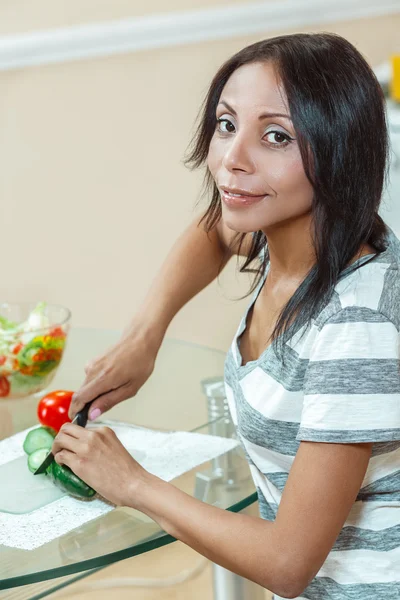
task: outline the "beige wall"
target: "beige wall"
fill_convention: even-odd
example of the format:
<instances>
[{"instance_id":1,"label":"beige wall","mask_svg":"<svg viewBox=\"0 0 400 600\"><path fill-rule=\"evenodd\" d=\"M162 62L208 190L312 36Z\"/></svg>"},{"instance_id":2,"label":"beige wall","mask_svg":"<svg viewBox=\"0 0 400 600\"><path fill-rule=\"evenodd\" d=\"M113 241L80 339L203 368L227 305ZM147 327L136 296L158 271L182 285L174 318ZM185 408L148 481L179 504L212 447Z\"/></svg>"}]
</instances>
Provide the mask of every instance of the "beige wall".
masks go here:
<instances>
[{"instance_id":1,"label":"beige wall","mask_svg":"<svg viewBox=\"0 0 400 600\"><path fill-rule=\"evenodd\" d=\"M0 215L2 263L0 285L2 299L9 301L42 299L67 305L72 309L74 324L95 327L122 328L134 312L172 243L193 217L194 205L200 189L200 174L188 173L181 162L199 106L211 77L222 62L238 49L263 36L234 39L37 68L0 73L0 162L2 166ZM169 335L225 349L228 345L247 301L232 302L230 298L244 293L248 282L242 275L237 279L232 263L222 278L222 286L213 284L185 307L172 323ZM311 29L335 31L347 37L359 48L373 65L377 65L399 46L400 15L333 24Z\"/></svg>"},{"instance_id":2,"label":"beige wall","mask_svg":"<svg viewBox=\"0 0 400 600\"><path fill-rule=\"evenodd\" d=\"M84 0L34 0L12 0L14 1L0 3L0 35L59 27L63 27L85 23L97 22L176 11L183 11L201 9L205 9L216 6L223 7L254 2L254 0L189 0L146 0L146 2L135 0Z\"/></svg>"}]
</instances>

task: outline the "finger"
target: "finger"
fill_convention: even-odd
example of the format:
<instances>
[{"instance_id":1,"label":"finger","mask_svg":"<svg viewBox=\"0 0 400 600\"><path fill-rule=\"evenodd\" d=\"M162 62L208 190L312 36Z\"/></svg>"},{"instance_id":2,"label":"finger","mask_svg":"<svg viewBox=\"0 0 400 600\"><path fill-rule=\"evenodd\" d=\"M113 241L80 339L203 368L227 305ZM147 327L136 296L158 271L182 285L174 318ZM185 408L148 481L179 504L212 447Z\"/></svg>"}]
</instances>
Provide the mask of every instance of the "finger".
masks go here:
<instances>
[{"instance_id":1,"label":"finger","mask_svg":"<svg viewBox=\"0 0 400 600\"><path fill-rule=\"evenodd\" d=\"M76 455L68 450L62 450L55 454L54 456L55 460L58 464L67 466L73 470L74 472L73 465L75 463Z\"/></svg>"},{"instance_id":2,"label":"finger","mask_svg":"<svg viewBox=\"0 0 400 600\"><path fill-rule=\"evenodd\" d=\"M97 361L95 359L90 361L85 365L84 369L86 376L87 380L89 378L90 380L90 372L94 370L95 366L95 365Z\"/></svg>"},{"instance_id":3,"label":"finger","mask_svg":"<svg viewBox=\"0 0 400 600\"><path fill-rule=\"evenodd\" d=\"M73 395L69 411L69 416L72 420L76 413L83 409L86 404L98 396L109 392L112 387L110 384L110 376L104 369L93 379L83 384L81 388Z\"/></svg>"},{"instance_id":4,"label":"finger","mask_svg":"<svg viewBox=\"0 0 400 600\"><path fill-rule=\"evenodd\" d=\"M116 389L104 394L96 399L91 406L89 414L89 420L93 421L105 412L109 410L120 402L124 400L134 396L136 392L131 384L125 384Z\"/></svg>"},{"instance_id":5,"label":"finger","mask_svg":"<svg viewBox=\"0 0 400 600\"><path fill-rule=\"evenodd\" d=\"M113 353L114 350L118 344L114 344L103 354L88 361L85 366L84 369L86 376L84 384L90 381L98 375L104 368L105 364L109 361L110 357Z\"/></svg>"},{"instance_id":6,"label":"finger","mask_svg":"<svg viewBox=\"0 0 400 600\"><path fill-rule=\"evenodd\" d=\"M58 436L62 433L66 434L72 437L77 439L81 439L85 437L85 435L87 435L90 433L86 429L73 423L68 422L64 424L63 424L59 431Z\"/></svg>"},{"instance_id":7,"label":"finger","mask_svg":"<svg viewBox=\"0 0 400 600\"><path fill-rule=\"evenodd\" d=\"M69 435L65 433L60 432L53 441L52 450L53 455L62 450L62 449L66 449L76 454L78 452L81 445L81 441L80 440Z\"/></svg>"}]
</instances>

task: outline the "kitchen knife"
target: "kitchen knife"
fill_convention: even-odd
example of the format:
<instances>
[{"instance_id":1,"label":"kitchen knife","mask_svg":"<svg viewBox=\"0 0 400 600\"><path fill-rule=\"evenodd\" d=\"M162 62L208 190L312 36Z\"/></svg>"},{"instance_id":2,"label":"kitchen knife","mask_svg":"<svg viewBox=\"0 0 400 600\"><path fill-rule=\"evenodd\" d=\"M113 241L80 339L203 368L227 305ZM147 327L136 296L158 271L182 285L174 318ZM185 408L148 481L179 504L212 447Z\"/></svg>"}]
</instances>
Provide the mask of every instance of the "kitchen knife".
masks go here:
<instances>
[{"instance_id":1,"label":"kitchen knife","mask_svg":"<svg viewBox=\"0 0 400 600\"><path fill-rule=\"evenodd\" d=\"M94 401L94 400L86 404L83 409L76 414L72 422L72 423L82 427L86 426L88 419L88 415L90 407ZM43 474L53 461L54 457L51 450L42 463L34 473L34 475Z\"/></svg>"}]
</instances>

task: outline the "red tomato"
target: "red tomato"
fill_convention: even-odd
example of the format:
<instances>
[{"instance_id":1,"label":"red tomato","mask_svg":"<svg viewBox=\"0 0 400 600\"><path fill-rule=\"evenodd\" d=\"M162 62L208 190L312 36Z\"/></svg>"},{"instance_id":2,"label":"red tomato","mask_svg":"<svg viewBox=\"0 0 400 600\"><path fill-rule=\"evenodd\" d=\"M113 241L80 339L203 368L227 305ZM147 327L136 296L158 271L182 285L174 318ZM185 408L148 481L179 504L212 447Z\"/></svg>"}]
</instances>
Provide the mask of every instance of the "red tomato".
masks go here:
<instances>
[{"instance_id":1,"label":"red tomato","mask_svg":"<svg viewBox=\"0 0 400 600\"><path fill-rule=\"evenodd\" d=\"M3 376L1 377L0 378L0 397L7 397L10 391L10 384L7 378Z\"/></svg>"},{"instance_id":2,"label":"red tomato","mask_svg":"<svg viewBox=\"0 0 400 600\"><path fill-rule=\"evenodd\" d=\"M6 361L6 356L2 355L0 355L0 366L4 365Z\"/></svg>"},{"instance_id":3,"label":"red tomato","mask_svg":"<svg viewBox=\"0 0 400 600\"><path fill-rule=\"evenodd\" d=\"M12 351L14 355L18 354L23 347L23 344L21 343L19 343L15 345Z\"/></svg>"},{"instance_id":4,"label":"red tomato","mask_svg":"<svg viewBox=\"0 0 400 600\"><path fill-rule=\"evenodd\" d=\"M74 391L68 391L60 390L48 393L39 401L37 413L39 421L43 426L49 427L58 432L63 424L71 421L68 416L68 412Z\"/></svg>"},{"instance_id":5,"label":"red tomato","mask_svg":"<svg viewBox=\"0 0 400 600\"><path fill-rule=\"evenodd\" d=\"M61 327L54 327L50 332L50 336L53 337L61 337L61 338L65 337L65 333Z\"/></svg>"}]
</instances>

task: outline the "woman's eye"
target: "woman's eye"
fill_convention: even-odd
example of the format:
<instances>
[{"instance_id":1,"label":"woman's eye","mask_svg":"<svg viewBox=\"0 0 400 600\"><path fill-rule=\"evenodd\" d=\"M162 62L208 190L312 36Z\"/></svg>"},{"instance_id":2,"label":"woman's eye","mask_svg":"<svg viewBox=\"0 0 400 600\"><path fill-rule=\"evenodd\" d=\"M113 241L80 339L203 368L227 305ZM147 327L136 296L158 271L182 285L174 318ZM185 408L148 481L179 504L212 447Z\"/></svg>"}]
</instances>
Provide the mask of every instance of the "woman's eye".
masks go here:
<instances>
[{"instance_id":1,"label":"woman's eye","mask_svg":"<svg viewBox=\"0 0 400 600\"><path fill-rule=\"evenodd\" d=\"M288 145L293 139L289 135L282 132L278 130L274 130L266 133L264 137L266 137L268 142L271 146L284 147ZM217 118L217 128L220 133L225 134L235 133L235 127L233 123L228 119L224 118Z\"/></svg>"},{"instance_id":2,"label":"woman's eye","mask_svg":"<svg viewBox=\"0 0 400 600\"><path fill-rule=\"evenodd\" d=\"M235 131L235 128L233 124L227 119L218 118L217 121L218 130L222 133L231 133Z\"/></svg>"},{"instance_id":3,"label":"woman's eye","mask_svg":"<svg viewBox=\"0 0 400 600\"><path fill-rule=\"evenodd\" d=\"M282 146L283 145L287 145L291 140L291 138L286 134L280 131L275 130L277 131L271 131L267 132L266 136L269 142L273 145L278 145ZM273 137L268 137L271 136Z\"/></svg>"}]
</instances>

